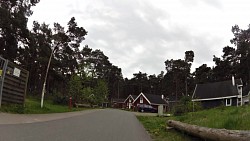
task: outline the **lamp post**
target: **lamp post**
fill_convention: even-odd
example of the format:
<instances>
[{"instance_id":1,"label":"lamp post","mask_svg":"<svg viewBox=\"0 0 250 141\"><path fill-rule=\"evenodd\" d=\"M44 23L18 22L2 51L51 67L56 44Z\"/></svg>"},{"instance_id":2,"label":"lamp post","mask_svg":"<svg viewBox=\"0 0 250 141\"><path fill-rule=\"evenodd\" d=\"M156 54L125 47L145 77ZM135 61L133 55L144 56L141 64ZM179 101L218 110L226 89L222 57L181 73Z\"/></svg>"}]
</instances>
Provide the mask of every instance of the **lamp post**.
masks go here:
<instances>
[{"instance_id":1,"label":"lamp post","mask_svg":"<svg viewBox=\"0 0 250 141\"><path fill-rule=\"evenodd\" d=\"M45 90L46 86L46 82L49 69L52 58L53 55L55 50L56 50L57 47L55 47L51 52L47 67L46 71L45 78L43 85L42 93L41 102L41 108L43 108L44 98Z\"/></svg>"}]
</instances>

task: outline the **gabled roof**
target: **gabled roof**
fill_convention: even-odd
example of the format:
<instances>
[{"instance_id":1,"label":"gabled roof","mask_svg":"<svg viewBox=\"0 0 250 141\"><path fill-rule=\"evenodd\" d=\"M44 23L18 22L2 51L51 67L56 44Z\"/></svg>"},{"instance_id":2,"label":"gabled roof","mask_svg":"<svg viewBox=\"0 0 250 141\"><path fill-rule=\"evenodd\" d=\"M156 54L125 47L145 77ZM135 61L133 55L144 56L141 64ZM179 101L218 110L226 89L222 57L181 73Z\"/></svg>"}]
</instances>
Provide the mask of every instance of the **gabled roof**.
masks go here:
<instances>
[{"instance_id":1,"label":"gabled roof","mask_svg":"<svg viewBox=\"0 0 250 141\"><path fill-rule=\"evenodd\" d=\"M151 104L161 105L162 104L166 104L166 101L162 99L160 95L146 94L141 93L141 94L137 96L137 98L133 101L136 101L141 95Z\"/></svg>"},{"instance_id":2,"label":"gabled roof","mask_svg":"<svg viewBox=\"0 0 250 141\"><path fill-rule=\"evenodd\" d=\"M136 99L138 95L129 95L124 101L124 102L128 100L130 96L134 101Z\"/></svg>"},{"instance_id":3,"label":"gabled roof","mask_svg":"<svg viewBox=\"0 0 250 141\"><path fill-rule=\"evenodd\" d=\"M195 99L201 99L199 100L206 99L222 98L225 97L231 97L239 95L237 88L237 86L241 85L242 87L242 83L241 79L235 79L235 85L234 87L231 80L227 81L216 82L212 83L201 84L197 84L192 98Z\"/></svg>"},{"instance_id":4,"label":"gabled roof","mask_svg":"<svg viewBox=\"0 0 250 141\"><path fill-rule=\"evenodd\" d=\"M112 100L113 104L114 102L119 103L124 103L124 99L120 99L116 98L118 99L114 99Z\"/></svg>"},{"instance_id":5,"label":"gabled roof","mask_svg":"<svg viewBox=\"0 0 250 141\"><path fill-rule=\"evenodd\" d=\"M166 104L166 101L162 99L163 98L159 95L148 94L144 94L150 102L152 104Z\"/></svg>"}]
</instances>

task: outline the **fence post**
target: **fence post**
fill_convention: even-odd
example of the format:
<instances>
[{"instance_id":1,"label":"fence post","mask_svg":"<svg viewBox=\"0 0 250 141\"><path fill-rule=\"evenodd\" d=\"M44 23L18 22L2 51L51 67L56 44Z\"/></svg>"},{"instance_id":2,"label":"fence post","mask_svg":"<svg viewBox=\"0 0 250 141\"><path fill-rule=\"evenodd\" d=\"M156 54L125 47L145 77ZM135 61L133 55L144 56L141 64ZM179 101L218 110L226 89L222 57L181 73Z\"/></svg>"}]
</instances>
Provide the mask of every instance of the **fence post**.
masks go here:
<instances>
[{"instance_id":1,"label":"fence post","mask_svg":"<svg viewBox=\"0 0 250 141\"><path fill-rule=\"evenodd\" d=\"M3 89L4 81L5 76L8 63L8 60L1 58L0 59L2 59L4 62L2 73L2 76L0 86L0 108L2 104L2 93Z\"/></svg>"}]
</instances>

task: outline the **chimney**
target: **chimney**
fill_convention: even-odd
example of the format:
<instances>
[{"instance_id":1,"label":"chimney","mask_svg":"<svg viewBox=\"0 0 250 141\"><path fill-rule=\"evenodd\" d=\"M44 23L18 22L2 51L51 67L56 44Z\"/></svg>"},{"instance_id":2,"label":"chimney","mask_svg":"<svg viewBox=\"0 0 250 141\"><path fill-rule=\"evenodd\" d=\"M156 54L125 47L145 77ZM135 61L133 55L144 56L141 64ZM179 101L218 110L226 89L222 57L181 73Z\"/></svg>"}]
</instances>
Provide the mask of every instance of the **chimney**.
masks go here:
<instances>
[{"instance_id":1,"label":"chimney","mask_svg":"<svg viewBox=\"0 0 250 141\"><path fill-rule=\"evenodd\" d=\"M161 98L164 99L164 95L161 95Z\"/></svg>"},{"instance_id":2,"label":"chimney","mask_svg":"<svg viewBox=\"0 0 250 141\"><path fill-rule=\"evenodd\" d=\"M233 75L232 78L232 85L235 86L235 80Z\"/></svg>"}]
</instances>

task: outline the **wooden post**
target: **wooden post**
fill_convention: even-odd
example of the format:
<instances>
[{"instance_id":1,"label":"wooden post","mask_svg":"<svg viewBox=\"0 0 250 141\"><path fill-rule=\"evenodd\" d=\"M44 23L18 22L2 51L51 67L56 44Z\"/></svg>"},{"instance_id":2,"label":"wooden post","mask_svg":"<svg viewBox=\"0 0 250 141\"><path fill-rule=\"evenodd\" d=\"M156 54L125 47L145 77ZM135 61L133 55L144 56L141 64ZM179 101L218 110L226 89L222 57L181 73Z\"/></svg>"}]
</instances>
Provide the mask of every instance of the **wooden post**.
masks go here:
<instances>
[{"instance_id":1,"label":"wooden post","mask_svg":"<svg viewBox=\"0 0 250 141\"><path fill-rule=\"evenodd\" d=\"M178 130L183 131L194 136L196 136L205 139L217 141L249 141L250 137L250 131L233 130L219 129L210 128L197 126L196 125L192 125L180 122L179 121L169 120L167 124L172 127Z\"/></svg>"}]
</instances>

